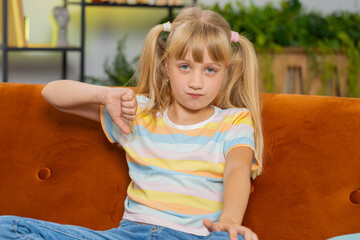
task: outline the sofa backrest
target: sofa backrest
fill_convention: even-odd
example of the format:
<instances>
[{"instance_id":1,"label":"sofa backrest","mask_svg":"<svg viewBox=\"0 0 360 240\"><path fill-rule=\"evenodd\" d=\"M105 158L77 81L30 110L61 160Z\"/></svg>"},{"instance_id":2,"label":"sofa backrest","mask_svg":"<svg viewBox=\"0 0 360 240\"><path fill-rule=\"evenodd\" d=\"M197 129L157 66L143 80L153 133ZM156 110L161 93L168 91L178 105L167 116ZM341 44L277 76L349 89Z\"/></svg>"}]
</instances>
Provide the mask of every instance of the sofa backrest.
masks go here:
<instances>
[{"instance_id":1,"label":"sofa backrest","mask_svg":"<svg viewBox=\"0 0 360 240\"><path fill-rule=\"evenodd\" d=\"M243 224L253 229L261 239L277 240L312 239L317 240L360 231L360 205L350 202L349 195L360 187L360 99L278 94L263 94L263 121L265 148L264 171L254 182L254 191L251 196ZM27 84L1 83L0 88L0 215L18 215L69 224L74 224L100 230L117 227L124 209L123 205L129 180L124 151L108 142L99 123L88 120L58 111L44 101L40 93L43 85Z\"/></svg>"},{"instance_id":2,"label":"sofa backrest","mask_svg":"<svg viewBox=\"0 0 360 240\"><path fill-rule=\"evenodd\" d=\"M18 215L63 223L81 225L96 229L105 229L118 224L123 212L123 205L129 180L123 150L109 143L102 131L101 124L56 110L45 101L41 95L43 85L0 83L0 144L1 148L0 159L0 215Z\"/></svg>"},{"instance_id":3,"label":"sofa backrest","mask_svg":"<svg viewBox=\"0 0 360 240\"><path fill-rule=\"evenodd\" d=\"M263 122L265 149L264 171L254 182L254 191L251 195L249 204L244 223L261 233L260 239L312 239L317 240L360 231L360 204L352 203L349 198L352 192L360 191L360 99L318 96L281 94L264 94L263 99ZM360 203L360 197L356 200ZM352 201L356 202L355 196Z\"/></svg>"}]
</instances>

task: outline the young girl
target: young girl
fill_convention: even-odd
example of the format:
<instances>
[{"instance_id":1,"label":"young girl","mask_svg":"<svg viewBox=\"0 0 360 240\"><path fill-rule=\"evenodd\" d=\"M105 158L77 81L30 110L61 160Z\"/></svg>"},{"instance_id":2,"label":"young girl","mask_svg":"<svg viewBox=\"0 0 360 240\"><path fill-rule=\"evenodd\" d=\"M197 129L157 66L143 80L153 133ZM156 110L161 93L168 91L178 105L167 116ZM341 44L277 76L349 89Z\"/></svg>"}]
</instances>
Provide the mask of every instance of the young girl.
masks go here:
<instances>
[{"instance_id":1,"label":"young girl","mask_svg":"<svg viewBox=\"0 0 360 240\"><path fill-rule=\"evenodd\" d=\"M262 138L258 88L258 65L252 45L247 39L232 31L228 23L218 14L208 10L202 10L198 7L191 7L183 10L173 22L155 26L147 36L136 74L137 80L137 95L129 88L111 88L86 84L67 80L51 82L42 91L44 98L57 109L101 122L105 133L109 140L122 146L126 152L130 176L132 180L128 188L123 219L118 228L102 232L94 231L75 226L67 226L35 220L16 217L1 217L1 239L181 239L235 239L257 240L256 233L241 225L251 189L250 179L259 176L262 166Z\"/></svg>"}]
</instances>

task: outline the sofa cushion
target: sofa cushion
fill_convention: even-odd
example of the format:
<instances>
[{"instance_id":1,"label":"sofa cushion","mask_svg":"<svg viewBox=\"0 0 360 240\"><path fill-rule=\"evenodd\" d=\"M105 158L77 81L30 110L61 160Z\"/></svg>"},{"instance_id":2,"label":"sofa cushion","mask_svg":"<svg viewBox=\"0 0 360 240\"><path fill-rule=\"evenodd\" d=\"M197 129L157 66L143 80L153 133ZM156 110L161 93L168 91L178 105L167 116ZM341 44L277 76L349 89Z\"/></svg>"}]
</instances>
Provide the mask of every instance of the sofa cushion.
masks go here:
<instances>
[{"instance_id":1,"label":"sofa cushion","mask_svg":"<svg viewBox=\"0 0 360 240\"><path fill-rule=\"evenodd\" d=\"M349 197L352 192L360 187L360 99L318 96L281 94L264 94L263 99L263 122L265 145L264 171L254 182L254 191L251 195L249 204L245 218L245 224L252 227L255 232L260 232L259 239L315 239L323 239L359 231L360 215L360 206L351 202Z\"/></svg>"},{"instance_id":2,"label":"sofa cushion","mask_svg":"<svg viewBox=\"0 0 360 240\"><path fill-rule=\"evenodd\" d=\"M106 229L116 226L121 219L123 211L123 205L129 180L123 151L107 141L99 123L58 111L48 104L41 96L42 85L34 85L5 83L0 85L0 102L1 106L0 115L0 144L1 148L0 161L0 215L17 215L62 223L80 225L98 229Z\"/></svg>"}]
</instances>

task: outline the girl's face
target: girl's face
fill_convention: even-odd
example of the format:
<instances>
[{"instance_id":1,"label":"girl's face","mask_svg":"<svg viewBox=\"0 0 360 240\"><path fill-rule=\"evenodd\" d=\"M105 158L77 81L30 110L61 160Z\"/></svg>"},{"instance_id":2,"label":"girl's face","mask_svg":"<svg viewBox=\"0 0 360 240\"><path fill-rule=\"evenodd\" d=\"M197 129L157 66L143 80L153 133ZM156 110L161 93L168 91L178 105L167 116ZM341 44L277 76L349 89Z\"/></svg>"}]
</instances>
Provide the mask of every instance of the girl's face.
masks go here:
<instances>
[{"instance_id":1,"label":"girl's face","mask_svg":"<svg viewBox=\"0 0 360 240\"><path fill-rule=\"evenodd\" d=\"M205 110L205 112L209 110L209 105L211 104L218 94L226 73L226 67L225 63L215 62L209 56L207 49L204 49L203 63L195 62L193 58L190 50L183 60L178 60L173 57L171 57L165 60L165 64L170 80L173 98L173 103L178 110L183 111L194 113L194 112L199 113Z\"/></svg>"}]
</instances>

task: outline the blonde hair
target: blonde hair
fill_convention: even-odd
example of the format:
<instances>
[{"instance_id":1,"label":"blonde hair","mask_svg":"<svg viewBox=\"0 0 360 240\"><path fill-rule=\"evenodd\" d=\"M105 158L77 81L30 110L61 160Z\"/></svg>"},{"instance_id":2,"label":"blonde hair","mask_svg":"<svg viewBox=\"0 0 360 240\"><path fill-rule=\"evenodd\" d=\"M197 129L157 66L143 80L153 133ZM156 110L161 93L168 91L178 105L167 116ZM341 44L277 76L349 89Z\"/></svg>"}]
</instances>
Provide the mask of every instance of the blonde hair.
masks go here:
<instances>
[{"instance_id":1,"label":"blonde hair","mask_svg":"<svg viewBox=\"0 0 360 240\"><path fill-rule=\"evenodd\" d=\"M224 109L235 107L239 108L245 107L250 111L254 128L256 155L259 162L259 168L252 171L252 179L256 178L261 172L262 168L263 148L263 141L258 84L259 81L258 64L253 45L242 35L237 43L232 44L230 40L231 36L231 29L229 24L221 15L209 10L203 10L198 7L190 7L182 10L171 25L171 31L168 36L165 36L163 25L159 24L151 29L146 38L143 50L141 54L136 74L138 83L137 86L137 93L147 96L150 100L149 105L144 111L155 117L156 112L165 110L172 101L171 89L164 63L165 56L171 56L177 59L184 59L187 53L191 51L193 59L197 62L203 62L203 52L206 47L211 59L217 62L224 62L229 67L218 96L216 100L216 105Z\"/></svg>"}]
</instances>

